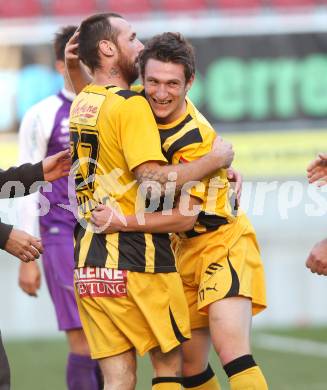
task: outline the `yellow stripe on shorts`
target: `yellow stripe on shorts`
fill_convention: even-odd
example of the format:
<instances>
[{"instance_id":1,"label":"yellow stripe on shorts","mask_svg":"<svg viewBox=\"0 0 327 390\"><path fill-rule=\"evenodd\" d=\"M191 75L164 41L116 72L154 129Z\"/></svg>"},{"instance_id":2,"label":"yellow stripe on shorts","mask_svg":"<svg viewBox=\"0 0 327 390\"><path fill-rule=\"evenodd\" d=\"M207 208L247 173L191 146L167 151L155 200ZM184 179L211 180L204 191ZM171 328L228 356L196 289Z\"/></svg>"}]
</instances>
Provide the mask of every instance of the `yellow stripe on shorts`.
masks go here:
<instances>
[{"instance_id":1,"label":"yellow stripe on shorts","mask_svg":"<svg viewBox=\"0 0 327 390\"><path fill-rule=\"evenodd\" d=\"M90 247L90 245L93 235L93 233L86 231L83 237L81 238L80 243L80 250L78 264L78 268L86 266L85 265L86 258Z\"/></svg>"},{"instance_id":2,"label":"yellow stripe on shorts","mask_svg":"<svg viewBox=\"0 0 327 390\"><path fill-rule=\"evenodd\" d=\"M144 234L145 238L146 247L145 254L146 263L145 268L145 272L154 272L155 264L155 249L152 238L152 235L148 233L146 233Z\"/></svg>"},{"instance_id":3,"label":"yellow stripe on shorts","mask_svg":"<svg viewBox=\"0 0 327 390\"><path fill-rule=\"evenodd\" d=\"M119 233L115 233L113 234L109 234L106 236L107 244L106 242L106 247L108 254L107 259L105 265L106 268L111 268L118 269L119 252L118 248L119 244Z\"/></svg>"}]
</instances>

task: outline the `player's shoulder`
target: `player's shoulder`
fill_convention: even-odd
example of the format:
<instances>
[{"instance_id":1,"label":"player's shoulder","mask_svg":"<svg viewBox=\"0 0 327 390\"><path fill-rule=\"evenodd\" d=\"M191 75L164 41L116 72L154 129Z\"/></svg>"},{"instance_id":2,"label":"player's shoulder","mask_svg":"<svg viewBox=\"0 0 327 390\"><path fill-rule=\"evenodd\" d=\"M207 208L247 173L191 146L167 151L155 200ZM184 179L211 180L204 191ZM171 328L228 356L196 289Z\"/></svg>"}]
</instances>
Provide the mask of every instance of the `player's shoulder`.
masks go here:
<instances>
[{"instance_id":1,"label":"player's shoulder","mask_svg":"<svg viewBox=\"0 0 327 390\"><path fill-rule=\"evenodd\" d=\"M139 97L141 95L137 92L132 90L128 90L122 89L114 93L119 96L125 100L127 100L135 97Z\"/></svg>"},{"instance_id":2,"label":"player's shoulder","mask_svg":"<svg viewBox=\"0 0 327 390\"><path fill-rule=\"evenodd\" d=\"M127 111L126 110L134 112L134 111L139 113L145 110L149 111L149 105L143 93L137 90L131 89L122 89L120 88L113 91L116 96L119 103L116 108L119 110Z\"/></svg>"},{"instance_id":3,"label":"player's shoulder","mask_svg":"<svg viewBox=\"0 0 327 390\"><path fill-rule=\"evenodd\" d=\"M98 100L102 103L104 112L109 112L106 108L110 108L110 116L120 115L128 112L129 114L136 113L144 112L150 110L148 103L143 94L138 91L141 89L126 89L113 85L90 85L85 87L75 100L75 104L72 105L75 106L77 100L81 100L85 94L89 95L89 99L91 98L89 94L98 95ZM101 99L99 95L103 97Z\"/></svg>"},{"instance_id":4,"label":"player's shoulder","mask_svg":"<svg viewBox=\"0 0 327 390\"><path fill-rule=\"evenodd\" d=\"M203 131L208 132L215 132L215 131L210 123L204 116L196 107L192 101L188 98L187 99L188 109L189 113L192 118L193 122L197 127Z\"/></svg>"},{"instance_id":5,"label":"player's shoulder","mask_svg":"<svg viewBox=\"0 0 327 390\"><path fill-rule=\"evenodd\" d=\"M126 89L113 85L98 85L90 84L84 88L82 92L87 93L92 93L104 95L109 99L115 98L122 102L135 98L144 98L143 91L144 87L140 85L133 85L130 89Z\"/></svg>"},{"instance_id":6,"label":"player's shoulder","mask_svg":"<svg viewBox=\"0 0 327 390\"><path fill-rule=\"evenodd\" d=\"M51 95L28 108L24 115L22 122L22 126L30 125L36 121L44 127L44 126L48 127L49 123L53 121L59 108L61 107L62 103L61 99L56 95Z\"/></svg>"},{"instance_id":7,"label":"player's shoulder","mask_svg":"<svg viewBox=\"0 0 327 390\"><path fill-rule=\"evenodd\" d=\"M31 116L38 115L45 116L49 114L49 112L54 111L62 104L62 102L58 95L52 95L50 96L45 98L38 102L33 105L26 111L25 116Z\"/></svg>"},{"instance_id":8,"label":"player's shoulder","mask_svg":"<svg viewBox=\"0 0 327 390\"><path fill-rule=\"evenodd\" d=\"M115 90L115 94L121 98L124 103L125 104L129 105L134 104L144 104L144 103L148 104L143 93L142 94L142 90L137 89L136 90L134 86L133 89L120 89L116 91Z\"/></svg>"}]
</instances>

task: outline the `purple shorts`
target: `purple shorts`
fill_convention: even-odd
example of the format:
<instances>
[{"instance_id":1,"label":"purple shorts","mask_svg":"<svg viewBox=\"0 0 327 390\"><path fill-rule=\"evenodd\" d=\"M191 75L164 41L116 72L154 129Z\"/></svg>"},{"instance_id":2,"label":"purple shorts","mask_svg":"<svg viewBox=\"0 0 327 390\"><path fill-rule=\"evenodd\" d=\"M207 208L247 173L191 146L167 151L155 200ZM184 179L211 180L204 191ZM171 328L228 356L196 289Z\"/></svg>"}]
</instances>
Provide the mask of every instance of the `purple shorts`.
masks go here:
<instances>
[{"instance_id":1,"label":"purple shorts","mask_svg":"<svg viewBox=\"0 0 327 390\"><path fill-rule=\"evenodd\" d=\"M82 328L74 293L74 253L73 242L69 243L66 242L62 243L48 243L44 244L43 262L43 266L49 292L55 308L58 325L59 330L67 330L79 328Z\"/></svg>"}]
</instances>

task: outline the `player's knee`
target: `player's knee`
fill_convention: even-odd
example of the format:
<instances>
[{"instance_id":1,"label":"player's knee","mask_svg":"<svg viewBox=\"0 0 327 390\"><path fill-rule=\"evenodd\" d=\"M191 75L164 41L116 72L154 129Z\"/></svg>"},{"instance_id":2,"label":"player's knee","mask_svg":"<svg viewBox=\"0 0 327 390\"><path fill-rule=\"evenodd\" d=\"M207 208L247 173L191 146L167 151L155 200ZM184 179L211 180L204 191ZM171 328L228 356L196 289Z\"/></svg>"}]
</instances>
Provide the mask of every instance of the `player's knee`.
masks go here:
<instances>
[{"instance_id":1,"label":"player's knee","mask_svg":"<svg viewBox=\"0 0 327 390\"><path fill-rule=\"evenodd\" d=\"M200 353L196 353L195 354L193 350L192 353L183 353L182 366L182 375L185 376L192 376L204 371L207 367L208 363L208 358L207 354L203 354L202 351L197 351Z\"/></svg>"},{"instance_id":2,"label":"player's knee","mask_svg":"<svg viewBox=\"0 0 327 390\"><path fill-rule=\"evenodd\" d=\"M182 356L181 349L182 348L178 347L166 353L164 353L158 348L153 349L150 353L152 363L156 376L180 376L182 371Z\"/></svg>"},{"instance_id":3,"label":"player's knee","mask_svg":"<svg viewBox=\"0 0 327 390\"><path fill-rule=\"evenodd\" d=\"M104 377L104 390L123 390L121 389L128 390L134 390L136 385L136 373L131 370L126 370L115 373L114 375L105 374Z\"/></svg>"},{"instance_id":4,"label":"player's knee","mask_svg":"<svg viewBox=\"0 0 327 390\"><path fill-rule=\"evenodd\" d=\"M192 376L196 375L201 372L202 372L206 369L207 365L207 362L205 362L199 361L195 359L189 360L184 360L183 358L182 371L182 375L183 377L188 376Z\"/></svg>"},{"instance_id":5,"label":"player's knee","mask_svg":"<svg viewBox=\"0 0 327 390\"><path fill-rule=\"evenodd\" d=\"M212 333L212 340L215 350L219 357L222 363L225 364L231 361L240 356L245 355L250 353L250 339L249 332L245 331L241 326L234 325L236 326L221 326L213 329L219 329L219 331Z\"/></svg>"},{"instance_id":6,"label":"player's knee","mask_svg":"<svg viewBox=\"0 0 327 390\"><path fill-rule=\"evenodd\" d=\"M221 341L213 340L214 347L219 357L222 364L226 364L240 356L246 355L251 353L250 346L249 338L244 336L244 335L237 332L233 333L225 334L227 335L222 334L220 340Z\"/></svg>"},{"instance_id":7,"label":"player's knee","mask_svg":"<svg viewBox=\"0 0 327 390\"><path fill-rule=\"evenodd\" d=\"M88 345L85 341L85 343L76 344L71 346L71 352L76 354L79 355L86 356L90 356L90 350Z\"/></svg>"},{"instance_id":8,"label":"player's knee","mask_svg":"<svg viewBox=\"0 0 327 390\"><path fill-rule=\"evenodd\" d=\"M66 332L68 340L70 351L71 352L79 355L83 355L87 356L90 355L90 351L84 331L81 329L73 329L75 330L70 330Z\"/></svg>"}]
</instances>

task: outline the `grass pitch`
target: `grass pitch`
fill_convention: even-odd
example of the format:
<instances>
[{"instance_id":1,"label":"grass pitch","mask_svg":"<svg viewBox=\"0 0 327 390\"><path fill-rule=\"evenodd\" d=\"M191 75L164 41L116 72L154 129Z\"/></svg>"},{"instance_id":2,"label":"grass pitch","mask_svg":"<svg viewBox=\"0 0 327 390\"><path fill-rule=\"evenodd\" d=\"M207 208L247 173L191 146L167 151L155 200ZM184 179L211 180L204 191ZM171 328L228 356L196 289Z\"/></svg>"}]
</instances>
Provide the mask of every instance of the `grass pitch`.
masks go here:
<instances>
[{"instance_id":1,"label":"grass pitch","mask_svg":"<svg viewBox=\"0 0 327 390\"><path fill-rule=\"evenodd\" d=\"M327 328L293 328L291 329L267 329L254 332L253 340L255 360L260 364L267 378L270 390L327 390L326 362L327 358ZM58 340L34 340L5 342L6 349L10 360L12 375L12 390L65 390L65 364L67 348L64 340ZM146 390L151 388L151 368L148 358L139 359L138 368L138 383L137 390ZM219 364L213 352L210 357L212 365L220 380L223 390L228 390L226 377ZM265 335L272 336L282 336L280 346L267 343L265 347ZM260 339L260 344L256 341Z\"/></svg>"}]
</instances>

